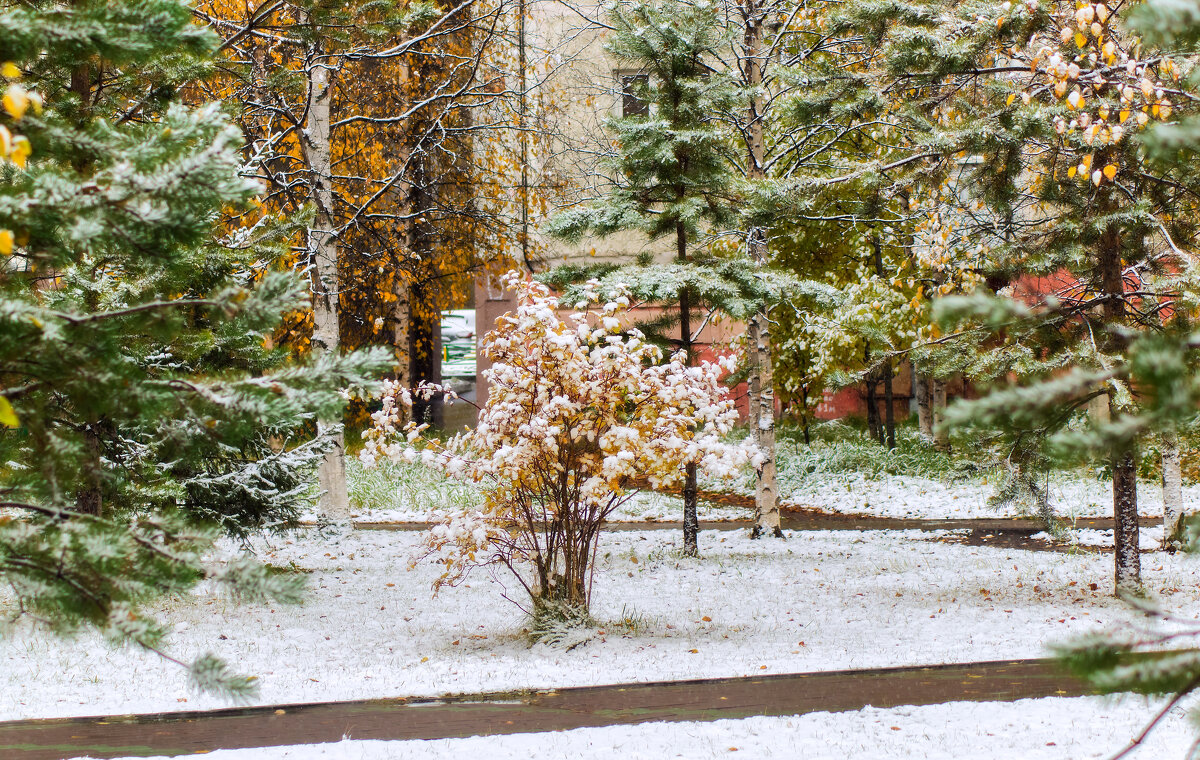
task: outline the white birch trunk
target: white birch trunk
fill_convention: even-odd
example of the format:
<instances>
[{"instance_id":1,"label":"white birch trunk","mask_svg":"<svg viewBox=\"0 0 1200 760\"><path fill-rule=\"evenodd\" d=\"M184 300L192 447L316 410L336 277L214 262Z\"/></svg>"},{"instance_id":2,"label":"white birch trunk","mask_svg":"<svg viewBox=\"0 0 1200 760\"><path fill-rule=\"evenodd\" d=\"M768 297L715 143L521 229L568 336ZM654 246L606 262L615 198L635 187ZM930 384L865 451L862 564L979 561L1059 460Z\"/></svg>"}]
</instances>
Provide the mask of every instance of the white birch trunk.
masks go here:
<instances>
[{"instance_id":1,"label":"white birch trunk","mask_svg":"<svg viewBox=\"0 0 1200 760\"><path fill-rule=\"evenodd\" d=\"M934 442L937 449L944 450L949 447L949 432L945 424L944 413L947 401L945 381L934 379L930 381L930 391L932 411L932 419Z\"/></svg>"},{"instance_id":2,"label":"white birch trunk","mask_svg":"<svg viewBox=\"0 0 1200 760\"><path fill-rule=\"evenodd\" d=\"M751 535L755 537L768 534L782 538L776 474L774 400L773 391L773 371L770 343L769 322L761 312L750 320L748 335L750 342L749 350L753 358L750 365L753 370L748 379L751 405L751 420L754 425L755 442L764 458L757 472L756 495L756 521Z\"/></svg>"},{"instance_id":3,"label":"white birch trunk","mask_svg":"<svg viewBox=\"0 0 1200 760\"><path fill-rule=\"evenodd\" d=\"M927 377L919 372L913 366L912 375L912 385L913 393L917 403L917 411L919 432L922 437L929 441L933 441L933 420L930 399L930 383Z\"/></svg>"},{"instance_id":4,"label":"white birch trunk","mask_svg":"<svg viewBox=\"0 0 1200 760\"><path fill-rule=\"evenodd\" d=\"M782 538L776 470L775 417L773 386L773 368L768 313L765 305L751 318L748 352L753 355L749 364L748 381L750 400L750 418L757 446L763 459L757 471L755 500L756 516L752 538L767 534ZM746 83L752 95L749 99L745 134L747 146L747 177L753 182L765 179L765 150L763 128L765 103L762 91L765 57L763 47L764 26L766 19L760 0L743 0L741 11L744 25L743 50L744 57L743 70ZM770 261L765 229L754 227L748 233L748 254L757 265L764 266Z\"/></svg>"},{"instance_id":5,"label":"white birch trunk","mask_svg":"<svg viewBox=\"0 0 1200 760\"><path fill-rule=\"evenodd\" d=\"M1182 528L1183 510L1181 464L1181 457L1177 438L1174 433L1164 433L1161 438L1162 451L1161 456L1163 491L1164 523L1163 548L1173 550L1181 548L1183 543Z\"/></svg>"},{"instance_id":6,"label":"white birch trunk","mask_svg":"<svg viewBox=\"0 0 1200 760\"><path fill-rule=\"evenodd\" d=\"M314 322L311 351L317 356L338 351L340 342L338 265L339 247L334 228L330 138L332 83L327 61L313 49L308 62L309 88L309 115L304 141L311 177L310 195L317 209L313 225L308 232L308 251L310 258ZM318 469L318 483L322 492L319 503L322 514L334 521L347 521L350 515L345 468L343 423L341 419L318 420L319 431L333 434L334 445L326 455Z\"/></svg>"}]
</instances>

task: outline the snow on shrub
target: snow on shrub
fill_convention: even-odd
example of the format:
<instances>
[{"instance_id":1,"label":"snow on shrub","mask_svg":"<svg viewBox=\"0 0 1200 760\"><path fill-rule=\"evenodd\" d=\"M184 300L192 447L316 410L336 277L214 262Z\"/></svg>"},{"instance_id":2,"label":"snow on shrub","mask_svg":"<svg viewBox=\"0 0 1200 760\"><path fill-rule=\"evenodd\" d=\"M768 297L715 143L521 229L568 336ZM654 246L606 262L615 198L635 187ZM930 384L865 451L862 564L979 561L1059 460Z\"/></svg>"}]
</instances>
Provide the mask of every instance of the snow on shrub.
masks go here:
<instances>
[{"instance_id":1,"label":"snow on shrub","mask_svg":"<svg viewBox=\"0 0 1200 760\"><path fill-rule=\"evenodd\" d=\"M685 464L694 463L711 476L730 477L758 455L750 442L734 445L723 442L738 417L721 379L724 364L705 362L689 368L681 351L664 363L661 349L645 342L640 331L626 327L629 296L622 289L608 294L606 303L597 303L598 282L589 284L588 297L566 321L559 317L558 302L545 286L510 272L503 282L518 294L518 309L500 318L480 346L493 365L484 373L491 387L475 428L459 434L443 444L422 435L426 426L403 422L412 400L410 390L385 381L383 408L374 415L361 458L368 467L380 459L420 461L452 477L480 485L484 504L458 512L433 528L424 541L425 556L436 556L445 568L434 588L456 584L474 567L501 565L512 571L531 598L535 616L552 608L586 610L590 596L592 564L604 519L635 494L639 485L664 486L683 480ZM416 393L443 392L454 398L445 388L426 385Z\"/></svg>"}]
</instances>

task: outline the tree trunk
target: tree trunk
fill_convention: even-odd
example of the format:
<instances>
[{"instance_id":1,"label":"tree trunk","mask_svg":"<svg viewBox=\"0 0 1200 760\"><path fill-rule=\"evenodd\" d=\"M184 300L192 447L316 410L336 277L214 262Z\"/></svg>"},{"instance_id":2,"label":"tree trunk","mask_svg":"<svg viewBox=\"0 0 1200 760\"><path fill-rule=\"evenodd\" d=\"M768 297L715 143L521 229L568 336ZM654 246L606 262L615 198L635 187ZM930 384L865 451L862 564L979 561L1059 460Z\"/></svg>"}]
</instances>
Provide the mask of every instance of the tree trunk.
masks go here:
<instances>
[{"instance_id":1,"label":"tree trunk","mask_svg":"<svg viewBox=\"0 0 1200 760\"><path fill-rule=\"evenodd\" d=\"M949 431L945 424L944 415L947 402L946 386L945 382L939 379L932 379L930 383L930 394L931 400L933 432L935 448L943 451L949 449Z\"/></svg>"},{"instance_id":2,"label":"tree trunk","mask_svg":"<svg viewBox=\"0 0 1200 760\"><path fill-rule=\"evenodd\" d=\"M334 227L330 134L332 93L333 89L327 60L312 48L308 67L309 81L309 116L307 129L303 132L309 167L312 173L311 197L317 210L313 224L308 233L308 251L312 284L314 325L311 345L314 356L338 352L340 343L338 266L339 246ZM318 431L332 434L333 446L327 453L318 469L318 482L322 492L319 504L322 513L331 519L344 520L349 518L349 511L344 454L344 436L341 419L318 420Z\"/></svg>"},{"instance_id":3,"label":"tree trunk","mask_svg":"<svg viewBox=\"0 0 1200 760\"><path fill-rule=\"evenodd\" d=\"M685 469L685 481L683 489L684 512L683 527L683 552L685 556L698 557L698 502L697 465L689 462ZM690 315L691 307L689 290L685 287L680 292L680 325L682 349L685 353L685 361L689 366L692 361L692 340L690 324ZM683 224L679 223L676 227L677 259L683 262L687 260L687 232Z\"/></svg>"},{"instance_id":4,"label":"tree trunk","mask_svg":"<svg viewBox=\"0 0 1200 760\"><path fill-rule=\"evenodd\" d=\"M876 390L877 381L873 372L866 375L866 391L865 396L868 432L871 439L882 445L884 441L882 428L879 417L878 401Z\"/></svg>"},{"instance_id":5,"label":"tree trunk","mask_svg":"<svg viewBox=\"0 0 1200 760\"><path fill-rule=\"evenodd\" d=\"M917 405L918 427L920 435L928 441L933 441L933 421L930 394L930 382L925 375L917 371L914 365L912 375L912 386Z\"/></svg>"},{"instance_id":6,"label":"tree trunk","mask_svg":"<svg viewBox=\"0 0 1200 760\"><path fill-rule=\"evenodd\" d=\"M1164 519L1163 548L1173 552L1183 547L1183 515L1181 459L1177 436L1172 432L1161 435L1162 451L1161 455Z\"/></svg>"},{"instance_id":7,"label":"tree trunk","mask_svg":"<svg viewBox=\"0 0 1200 760\"><path fill-rule=\"evenodd\" d=\"M422 383L441 384L440 312L430 306L428 290L423 285L414 285L410 292L408 360L411 386L416 387ZM444 426L444 404L441 395L437 394L427 400L414 395L413 408L413 419L419 423L426 422L436 429Z\"/></svg>"},{"instance_id":8,"label":"tree trunk","mask_svg":"<svg viewBox=\"0 0 1200 760\"><path fill-rule=\"evenodd\" d=\"M776 537L783 537L780 524L776 470L775 411L773 388L773 364L768 313L765 303L751 319L748 337L748 381L751 422L755 443L764 459L756 474L756 518L751 537L756 539L767 532ZM760 182L766 178L764 133L765 103L762 89L765 58L763 47L765 17L760 0L742 0L743 27L743 74L750 96L747 106L745 135L747 152L746 174L751 183ZM770 258L765 230L754 226L748 231L747 244L749 258L758 266L766 266Z\"/></svg>"},{"instance_id":9,"label":"tree trunk","mask_svg":"<svg viewBox=\"0 0 1200 760\"><path fill-rule=\"evenodd\" d=\"M884 420L886 432L886 445L889 450L896 448L895 431L893 377L893 371L890 357L883 368L884 376L884 391L885 401Z\"/></svg>"},{"instance_id":10,"label":"tree trunk","mask_svg":"<svg viewBox=\"0 0 1200 760\"><path fill-rule=\"evenodd\" d=\"M1115 455L1112 460L1113 482L1113 498L1115 525L1114 538L1115 587L1118 594L1124 592L1139 592L1141 588L1136 468L1134 452L1126 451Z\"/></svg>"},{"instance_id":11,"label":"tree trunk","mask_svg":"<svg viewBox=\"0 0 1200 760\"><path fill-rule=\"evenodd\" d=\"M884 387L885 404L884 415L884 423L886 434L886 441L881 438L881 443L885 443L888 449L895 449L895 441L894 398L893 389L893 373L891 357L889 354L881 371ZM882 247L877 231L872 236L872 243L874 262L877 277L881 279L885 276L882 255Z\"/></svg>"},{"instance_id":12,"label":"tree trunk","mask_svg":"<svg viewBox=\"0 0 1200 760\"><path fill-rule=\"evenodd\" d=\"M770 384L772 380L772 359L769 349L769 322L761 312L751 319L748 332L751 343L748 348L755 358L750 365L759 371L748 376L751 402L750 416L756 443L764 459L757 471L755 524L751 533L752 539L768 534L779 538L783 537L780 521L776 473L775 441L774 397Z\"/></svg>"},{"instance_id":13,"label":"tree trunk","mask_svg":"<svg viewBox=\"0 0 1200 760\"><path fill-rule=\"evenodd\" d=\"M1135 443L1126 447L1113 449L1110 454L1113 473L1114 535L1114 556L1116 593L1141 591L1137 492L1136 494ZM1103 320L1102 330L1095 331L1105 336L1103 347L1108 354L1123 354L1127 347L1126 337L1118 330L1124 323L1126 315L1120 228L1116 222L1110 222L1097 243L1098 269L1102 293L1105 297L1102 308ZM1101 198L1101 214L1112 213L1115 209L1111 187ZM1114 395L1109 393L1109 417L1116 423L1123 412L1114 402Z\"/></svg>"},{"instance_id":14,"label":"tree trunk","mask_svg":"<svg viewBox=\"0 0 1200 760\"><path fill-rule=\"evenodd\" d=\"M88 423L83 432L85 456L82 463L83 482L76 498L75 511L98 517L103 515L102 472L101 441L97 430L99 423Z\"/></svg>"},{"instance_id":15,"label":"tree trunk","mask_svg":"<svg viewBox=\"0 0 1200 760\"><path fill-rule=\"evenodd\" d=\"M693 463L688 463L685 470L685 481L683 489L684 510L683 531L684 538L683 555L690 557L699 557L698 540L698 514L697 510L698 490L697 465Z\"/></svg>"},{"instance_id":16,"label":"tree trunk","mask_svg":"<svg viewBox=\"0 0 1200 760\"><path fill-rule=\"evenodd\" d=\"M82 481L76 496L75 510L81 513L101 517L103 512L102 475L103 469L101 442L98 431L100 419L91 419L85 425L83 431L83 458L81 462ZM76 124L82 129L90 118L93 78L93 68L90 62L84 61L72 69L69 90L80 100ZM87 151L79 151L73 162L75 169L81 173L88 172L93 159L88 156ZM98 294L89 289L86 298L89 308L96 311L99 307Z\"/></svg>"}]
</instances>

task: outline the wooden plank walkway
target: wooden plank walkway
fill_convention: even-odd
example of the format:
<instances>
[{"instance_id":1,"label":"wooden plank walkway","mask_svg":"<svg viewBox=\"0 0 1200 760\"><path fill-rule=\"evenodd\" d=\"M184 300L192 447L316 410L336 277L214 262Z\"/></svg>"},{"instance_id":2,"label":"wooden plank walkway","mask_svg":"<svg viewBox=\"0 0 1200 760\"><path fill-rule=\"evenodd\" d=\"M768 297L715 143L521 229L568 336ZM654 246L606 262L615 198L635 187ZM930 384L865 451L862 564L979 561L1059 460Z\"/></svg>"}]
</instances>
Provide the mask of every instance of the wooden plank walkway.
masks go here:
<instances>
[{"instance_id":1,"label":"wooden plank walkway","mask_svg":"<svg viewBox=\"0 0 1200 760\"><path fill-rule=\"evenodd\" d=\"M333 742L346 738L383 740L432 739L544 731L662 721L701 721L862 709L866 704L879 708L961 701L1003 701L1052 696L1078 696L1092 693L1086 685L1061 671L1055 660L1031 659L959 664L573 688L554 690L255 707L196 712L0 722L0 757L9 760L55 760L82 755L102 758L192 754L222 749Z\"/></svg>"}]
</instances>

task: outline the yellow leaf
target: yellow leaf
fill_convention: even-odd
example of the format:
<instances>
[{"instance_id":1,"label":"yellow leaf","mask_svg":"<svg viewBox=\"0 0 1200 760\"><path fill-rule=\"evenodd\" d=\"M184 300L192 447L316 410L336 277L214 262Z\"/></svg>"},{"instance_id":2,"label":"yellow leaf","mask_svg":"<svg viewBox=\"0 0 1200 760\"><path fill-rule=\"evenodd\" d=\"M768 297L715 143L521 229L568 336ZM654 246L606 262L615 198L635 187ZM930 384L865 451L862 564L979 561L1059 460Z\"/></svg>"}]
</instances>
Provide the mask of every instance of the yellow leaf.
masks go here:
<instances>
[{"instance_id":1,"label":"yellow leaf","mask_svg":"<svg viewBox=\"0 0 1200 760\"><path fill-rule=\"evenodd\" d=\"M1014 101L1016 97L1015 93L1008 95L1006 102L1006 106L1011 106Z\"/></svg>"},{"instance_id":2,"label":"yellow leaf","mask_svg":"<svg viewBox=\"0 0 1200 760\"><path fill-rule=\"evenodd\" d=\"M13 428L19 427L20 423L11 404L6 397L0 396L0 425Z\"/></svg>"},{"instance_id":3,"label":"yellow leaf","mask_svg":"<svg viewBox=\"0 0 1200 760\"><path fill-rule=\"evenodd\" d=\"M6 89L2 99L3 107L14 120L20 120L23 116L29 106L29 101L26 91L19 85L14 83L9 85Z\"/></svg>"},{"instance_id":4,"label":"yellow leaf","mask_svg":"<svg viewBox=\"0 0 1200 760\"><path fill-rule=\"evenodd\" d=\"M21 75L21 71L14 62L8 61L0 65L0 76L9 79L18 79Z\"/></svg>"},{"instance_id":5,"label":"yellow leaf","mask_svg":"<svg viewBox=\"0 0 1200 760\"><path fill-rule=\"evenodd\" d=\"M1130 115L1130 111L1126 109L1122 109L1119 114L1119 120L1122 124L1128 119Z\"/></svg>"},{"instance_id":6,"label":"yellow leaf","mask_svg":"<svg viewBox=\"0 0 1200 760\"><path fill-rule=\"evenodd\" d=\"M23 136L18 136L13 139L13 146L10 157L14 164L22 168L26 166L26 159L30 156L32 151L31 146L27 138Z\"/></svg>"},{"instance_id":7,"label":"yellow leaf","mask_svg":"<svg viewBox=\"0 0 1200 760\"><path fill-rule=\"evenodd\" d=\"M1087 40L1086 36L1080 32L1076 32L1074 35L1074 40L1078 48L1082 48L1085 47Z\"/></svg>"},{"instance_id":8,"label":"yellow leaf","mask_svg":"<svg viewBox=\"0 0 1200 760\"><path fill-rule=\"evenodd\" d=\"M1068 177L1071 178L1075 177L1077 173L1077 167L1073 166L1068 169Z\"/></svg>"},{"instance_id":9,"label":"yellow leaf","mask_svg":"<svg viewBox=\"0 0 1200 760\"><path fill-rule=\"evenodd\" d=\"M1104 176L1111 181L1113 180L1118 171L1116 166L1112 164L1108 164L1103 170Z\"/></svg>"}]
</instances>

